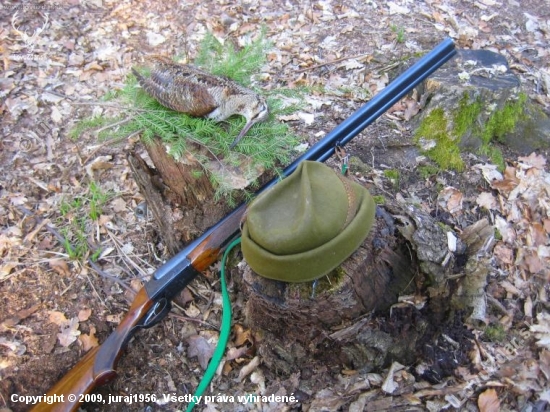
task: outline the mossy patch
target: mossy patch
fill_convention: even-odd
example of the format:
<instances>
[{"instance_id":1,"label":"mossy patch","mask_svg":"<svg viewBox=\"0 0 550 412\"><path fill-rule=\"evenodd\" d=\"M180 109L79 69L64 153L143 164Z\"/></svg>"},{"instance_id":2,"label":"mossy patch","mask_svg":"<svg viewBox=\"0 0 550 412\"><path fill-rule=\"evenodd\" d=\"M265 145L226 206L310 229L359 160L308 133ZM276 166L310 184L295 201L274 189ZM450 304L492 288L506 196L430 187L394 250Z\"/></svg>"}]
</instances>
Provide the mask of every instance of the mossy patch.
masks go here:
<instances>
[{"instance_id":1,"label":"mossy patch","mask_svg":"<svg viewBox=\"0 0 550 412\"><path fill-rule=\"evenodd\" d=\"M487 326L484 332L484 336L490 341L495 342L502 342L505 340L506 336L506 331L502 325L498 324L494 325Z\"/></svg>"},{"instance_id":2,"label":"mossy patch","mask_svg":"<svg viewBox=\"0 0 550 412\"><path fill-rule=\"evenodd\" d=\"M495 138L500 141L503 139L504 135L515 130L517 122L523 118L525 109L525 104L527 100L526 94L520 93L517 101L513 102L507 102L502 109L495 111L488 120L481 134L483 142L488 144Z\"/></svg>"},{"instance_id":3,"label":"mossy patch","mask_svg":"<svg viewBox=\"0 0 550 412\"><path fill-rule=\"evenodd\" d=\"M448 130L448 120L442 108L436 108L424 118L415 135L415 142L425 147L423 151L427 156L438 164L441 169L450 170L462 171L464 168L464 163L460 156L460 151L457 140L452 138Z\"/></svg>"},{"instance_id":4,"label":"mossy patch","mask_svg":"<svg viewBox=\"0 0 550 412\"><path fill-rule=\"evenodd\" d=\"M436 166L430 165L422 165L417 168L417 170L420 175L423 179L427 179L437 174L439 170Z\"/></svg>"},{"instance_id":5,"label":"mossy patch","mask_svg":"<svg viewBox=\"0 0 550 412\"><path fill-rule=\"evenodd\" d=\"M400 176L400 172L398 170L394 169L388 169L383 171L383 173L386 178L388 178L394 187L397 188L399 187Z\"/></svg>"},{"instance_id":6,"label":"mossy patch","mask_svg":"<svg viewBox=\"0 0 550 412\"><path fill-rule=\"evenodd\" d=\"M365 175L371 172L372 168L361 160L359 157L355 156L350 156L349 161L349 169L351 173L359 173Z\"/></svg>"},{"instance_id":7,"label":"mossy patch","mask_svg":"<svg viewBox=\"0 0 550 412\"><path fill-rule=\"evenodd\" d=\"M465 92L455 111L449 115L441 108L436 108L426 116L420 125L415 135L415 142L424 148L423 152L443 170L450 170L463 171L464 163L461 157L459 145L465 135L469 133L473 136L479 138L480 143L477 150L478 154L486 156L502 170L505 166L503 155L499 148L494 145L494 141L501 141L506 134L514 131L517 124L524 116L527 95L520 93L517 100L506 102L499 110L493 110L489 116L484 116L485 107L479 98L473 99Z\"/></svg>"},{"instance_id":8,"label":"mossy patch","mask_svg":"<svg viewBox=\"0 0 550 412\"><path fill-rule=\"evenodd\" d=\"M453 134L458 140L469 130L473 128L475 123L482 111L482 105L479 98L472 102L470 102L469 96L465 93L459 103L458 110L454 113L453 120L454 123Z\"/></svg>"},{"instance_id":9,"label":"mossy patch","mask_svg":"<svg viewBox=\"0 0 550 412\"><path fill-rule=\"evenodd\" d=\"M289 287L291 291L291 294L298 292L302 299L313 299L318 296L328 293L330 293L340 287L346 275L345 270L340 266L326 275L319 278L315 281L293 283L289 283Z\"/></svg>"}]
</instances>

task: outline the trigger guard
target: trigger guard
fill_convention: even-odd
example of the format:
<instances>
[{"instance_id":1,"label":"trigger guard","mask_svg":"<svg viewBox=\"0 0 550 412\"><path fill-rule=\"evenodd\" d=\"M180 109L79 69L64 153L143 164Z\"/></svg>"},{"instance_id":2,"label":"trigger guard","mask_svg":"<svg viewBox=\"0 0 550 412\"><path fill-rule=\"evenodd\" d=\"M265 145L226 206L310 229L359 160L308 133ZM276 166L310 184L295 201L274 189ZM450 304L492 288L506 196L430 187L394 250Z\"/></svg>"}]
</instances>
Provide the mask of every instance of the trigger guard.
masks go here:
<instances>
[{"instance_id":1,"label":"trigger guard","mask_svg":"<svg viewBox=\"0 0 550 412\"><path fill-rule=\"evenodd\" d=\"M158 323L170 312L171 308L171 304L169 300L162 298L161 300L157 301L147 314L141 326L143 328L150 328Z\"/></svg>"}]
</instances>

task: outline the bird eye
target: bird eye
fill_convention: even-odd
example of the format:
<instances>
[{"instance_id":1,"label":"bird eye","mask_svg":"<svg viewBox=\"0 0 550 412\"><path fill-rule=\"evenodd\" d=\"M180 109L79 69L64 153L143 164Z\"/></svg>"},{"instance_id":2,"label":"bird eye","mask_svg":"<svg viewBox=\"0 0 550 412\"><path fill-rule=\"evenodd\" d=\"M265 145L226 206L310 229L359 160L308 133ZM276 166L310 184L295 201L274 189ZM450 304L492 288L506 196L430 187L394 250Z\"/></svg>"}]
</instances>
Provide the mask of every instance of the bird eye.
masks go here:
<instances>
[{"instance_id":1,"label":"bird eye","mask_svg":"<svg viewBox=\"0 0 550 412\"><path fill-rule=\"evenodd\" d=\"M254 119L260 120L264 120L268 115L268 108L266 104L263 103L258 106L258 109L255 114Z\"/></svg>"}]
</instances>

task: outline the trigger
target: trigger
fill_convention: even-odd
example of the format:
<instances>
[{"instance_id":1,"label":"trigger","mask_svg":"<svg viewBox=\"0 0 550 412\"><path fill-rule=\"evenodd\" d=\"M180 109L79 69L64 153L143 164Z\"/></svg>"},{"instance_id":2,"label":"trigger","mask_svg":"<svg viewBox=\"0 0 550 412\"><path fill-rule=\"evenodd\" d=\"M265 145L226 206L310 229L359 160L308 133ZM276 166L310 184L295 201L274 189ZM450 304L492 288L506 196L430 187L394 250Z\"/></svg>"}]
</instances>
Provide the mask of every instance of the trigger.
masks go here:
<instances>
[{"instance_id":1,"label":"trigger","mask_svg":"<svg viewBox=\"0 0 550 412\"><path fill-rule=\"evenodd\" d=\"M141 326L141 327L146 328L152 327L159 322L170 312L171 308L170 301L164 298L160 299L162 300L157 301L147 314Z\"/></svg>"}]
</instances>

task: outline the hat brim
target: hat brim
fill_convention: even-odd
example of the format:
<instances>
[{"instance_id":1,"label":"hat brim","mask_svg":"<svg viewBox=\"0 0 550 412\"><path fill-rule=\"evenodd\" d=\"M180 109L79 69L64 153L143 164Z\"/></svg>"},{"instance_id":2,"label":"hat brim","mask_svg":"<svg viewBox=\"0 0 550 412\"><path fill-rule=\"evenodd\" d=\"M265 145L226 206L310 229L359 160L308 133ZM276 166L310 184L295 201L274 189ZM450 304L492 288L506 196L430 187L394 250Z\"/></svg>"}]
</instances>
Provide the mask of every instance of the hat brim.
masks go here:
<instances>
[{"instance_id":1,"label":"hat brim","mask_svg":"<svg viewBox=\"0 0 550 412\"><path fill-rule=\"evenodd\" d=\"M328 273L337 267L355 251L367 237L374 220L376 206L372 197L366 189L354 182L353 189L361 200L355 218L336 236L317 248L300 253L282 256L274 254L258 245L250 237L246 222L243 227L241 245L244 257L254 272L266 278L287 282L304 282L314 280Z\"/></svg>"}]
</instances>

